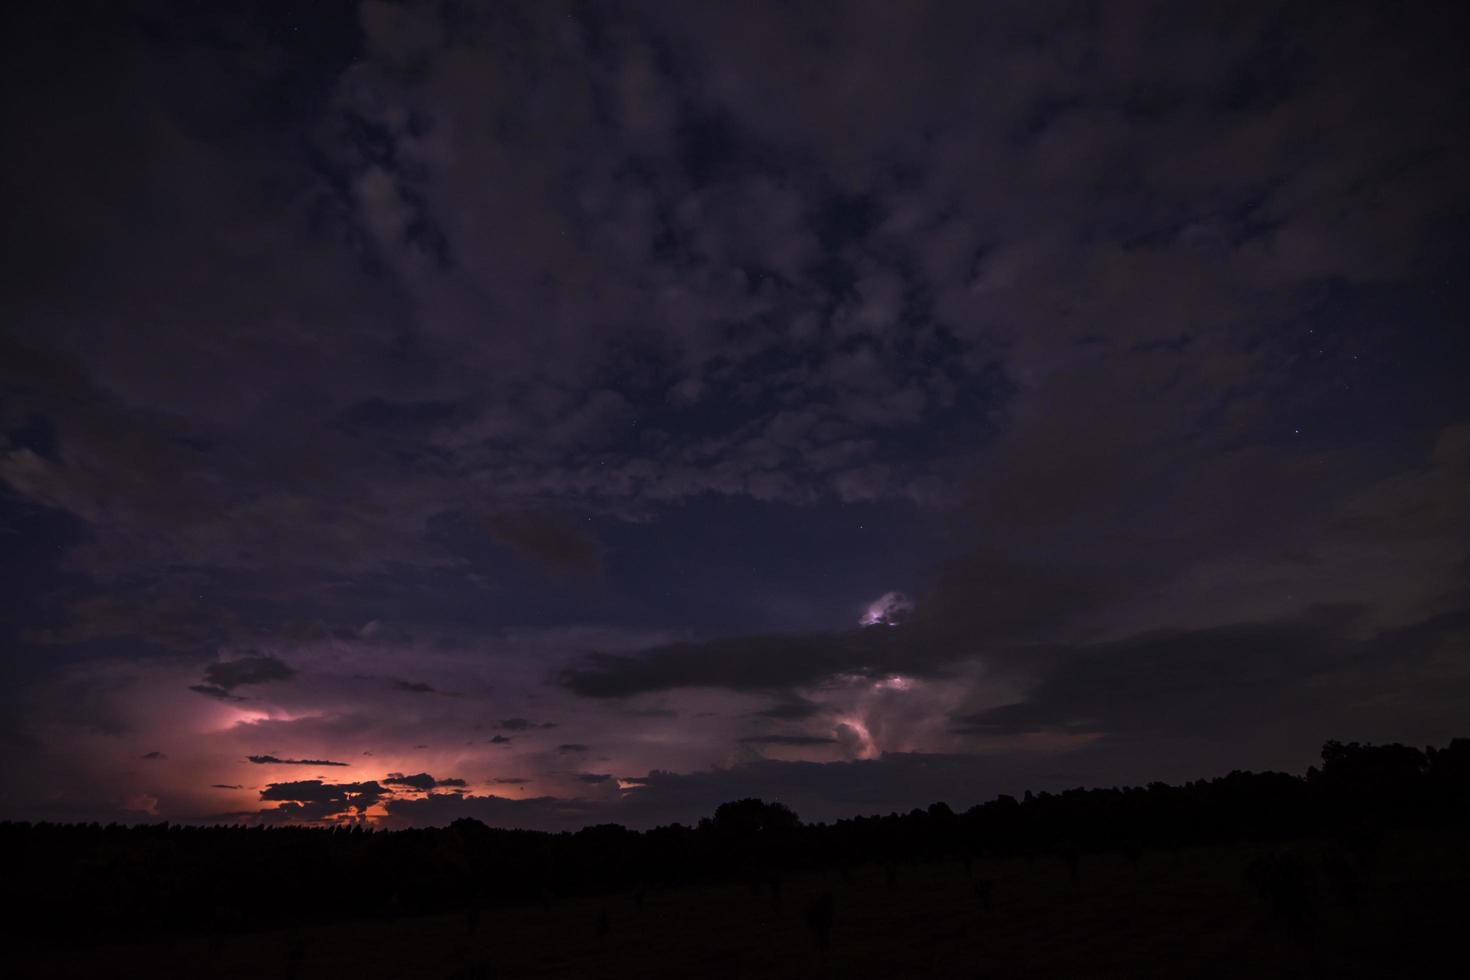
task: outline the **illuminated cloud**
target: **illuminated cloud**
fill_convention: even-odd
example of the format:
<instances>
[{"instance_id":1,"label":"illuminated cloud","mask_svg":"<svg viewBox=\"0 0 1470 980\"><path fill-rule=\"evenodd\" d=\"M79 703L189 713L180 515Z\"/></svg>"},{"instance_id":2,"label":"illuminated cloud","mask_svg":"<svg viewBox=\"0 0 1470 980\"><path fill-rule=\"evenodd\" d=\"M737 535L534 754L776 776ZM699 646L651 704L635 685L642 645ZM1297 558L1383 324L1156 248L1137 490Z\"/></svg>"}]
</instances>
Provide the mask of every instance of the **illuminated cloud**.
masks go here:
<instances>
[{"instance_id":1,"label":"illuminated cloud","mask_svg":"<svg viewBox=\"0 0 1470 980\"><path fill-rule=\"evenodd\" d=\"M886 593L868 605L860 620L861 627L880 625L895 626L901 623L913 609L913 603L904 593L891 591Z\"/></svg>"}]
</instances>

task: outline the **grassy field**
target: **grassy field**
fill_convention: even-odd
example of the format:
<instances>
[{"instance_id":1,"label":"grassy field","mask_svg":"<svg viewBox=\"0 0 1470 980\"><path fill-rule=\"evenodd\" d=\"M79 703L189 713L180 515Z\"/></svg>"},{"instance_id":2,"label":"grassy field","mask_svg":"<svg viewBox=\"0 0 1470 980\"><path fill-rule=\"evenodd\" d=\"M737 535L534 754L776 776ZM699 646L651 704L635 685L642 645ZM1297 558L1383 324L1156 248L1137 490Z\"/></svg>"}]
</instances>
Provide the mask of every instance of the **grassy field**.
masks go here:
<instances>
[{"instance_id":1,"label":"grassy field","mask_svg":"<svg viewBox=\"0 0 1470 980\"><path fill-rule=\"evenodd\" d=\"M201 937L73 950L14 950L9 958L23 976L46 977L436 978L945 977L969 978L1296 977L1470 976L1465 918L1470 908L1470 846L1463 835L1398 834L1388 837L1370 860L1355 862L1351 875L1333 874L1334 849L1310 842L1289 849L1243 846L1144 852L1136 863L1114 854L1082 857L1076 878L1058 857L890 865L786 877L778 890L746 884L645 892L481 912L387 920L376 918L299 930ZM1254 882L1264 854L1284 852L1308 875L1293 886L1286 905ZM830 894L831 928L825 951L811 919ZM343 894L338 901L371 911L375 896Z\"/></svg>"}]
</instances>

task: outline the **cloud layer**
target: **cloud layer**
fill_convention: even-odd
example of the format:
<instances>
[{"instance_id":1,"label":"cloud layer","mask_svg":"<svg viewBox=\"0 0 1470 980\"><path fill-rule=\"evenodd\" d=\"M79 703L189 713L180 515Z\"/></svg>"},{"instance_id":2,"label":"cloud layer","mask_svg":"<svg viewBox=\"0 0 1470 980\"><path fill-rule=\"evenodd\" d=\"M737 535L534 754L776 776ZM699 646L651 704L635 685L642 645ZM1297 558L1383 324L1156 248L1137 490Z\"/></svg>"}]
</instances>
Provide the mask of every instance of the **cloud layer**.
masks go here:
<instances>
[{"instance_id":1,"label":"cloud layer","mask_svg":"<svg viewBox=\"0 0 1470 980\"><path fill-rule=\"evenodd\" d=\"M1077 7L887 3L590 7L515 2L478 9L366 0L291 14L109 10L81 25L65 11L23 10L4 41L6 128L28 136L0 181L9 231L0 321L0 583L12 606L0 716L0 817L370 819L397 826L475 815L499 824L690 818L733 796L789 794L805 815L923 804L954 792L1198 775L1242 765L1301 766L1325 738L1440 741L1460 734L1470 570L1470 399L1463 384L1464 220L1470 198L1462 12L1371 4Z\"/></svg>"}]
</instances>

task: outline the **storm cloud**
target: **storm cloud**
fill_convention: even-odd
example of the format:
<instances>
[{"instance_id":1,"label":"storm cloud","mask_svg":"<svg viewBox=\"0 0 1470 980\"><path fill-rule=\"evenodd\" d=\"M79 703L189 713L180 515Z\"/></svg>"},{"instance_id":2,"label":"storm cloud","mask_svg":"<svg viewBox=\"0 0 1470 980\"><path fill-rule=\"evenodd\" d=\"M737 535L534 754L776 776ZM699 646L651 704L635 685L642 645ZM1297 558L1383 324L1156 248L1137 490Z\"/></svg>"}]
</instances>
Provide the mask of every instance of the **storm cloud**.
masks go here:
<instances>
[{"instance_id":1,"label":"storm cloud","mask_svg":"<svg viewBox=\"0 0 1470 980\"><path fill-rule=\"evenodd\" d=\"M406 788L426 792L435 788L463 788L468 785L465 780L458 778L437 779L426 773L420 773L412 775L406 775L399 773L390 773L380 781L384 786Z\"/></svg>"},{"instance_id":2,"label":"storm cloud","mask_svg":"<svg viewBox=\"0 0 1470 980\"><path fill-rule=\"evenodd\" d=\"M0 818L177 819L236 808L262 765L336 767L344 779L267 783L262 821L376 820L395 827L473 816L501 826L696 819L729 798L780 797L814 818L1072 784L1188 778L1246 766L1302 767L1326 738L1439 742L1464 733L1470 580L1470 389L1466 385L1464 231L1470 199L1464 9L1429 4L892 4L461 5L366 2L275 9L18 6L3 39L2 120L26 145L0 168L8 271L0 298L0 582L9 601L0 702Z\"/></svg>"},{"instance_id":3,"label":"storm cloud","mask_svg":"<svg viewBox=\"0 0 1470 980\"><path fill-rule=\"evenodd\" d=\"M252 755L247 757L248 762L259 765L301 765L346 767L349 763L316 759L284 759L269 755Z\"/></svg>"},{"instance_id":4,"label":"storm cloud","mask_svg":"<svg viewBox=\"0 0 1470 980\"><path fill-rule=\"evenodd\" d=\"M288 680L295 676L295 670L287 664L272 656L250 656L208 664L204 671L204 681L209 685L229 691L241 685L255 685Z\"/></svg>"}]
</instances>

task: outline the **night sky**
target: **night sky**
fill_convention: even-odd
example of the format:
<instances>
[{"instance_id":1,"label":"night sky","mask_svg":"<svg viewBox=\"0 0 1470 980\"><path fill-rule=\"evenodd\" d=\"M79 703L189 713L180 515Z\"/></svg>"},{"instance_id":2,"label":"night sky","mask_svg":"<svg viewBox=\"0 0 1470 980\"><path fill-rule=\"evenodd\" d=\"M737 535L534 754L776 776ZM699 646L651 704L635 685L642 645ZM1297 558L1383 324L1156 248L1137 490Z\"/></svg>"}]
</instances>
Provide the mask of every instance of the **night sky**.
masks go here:
<instances>
[{"instance_id":1,"label":"night sky","mask_svg":"<svg viewBox=\"0 0 1470 980\"><path fill-rule=\"evenodd\" d=\"M744 795L783 800L808 819L983 801L1003 792L1197 778L1249 767L1303 771L1325 739L1438 743L1470 731L1470 357L1466 337L1470 141L1464 8L1426 4L963 3L365 3L31 4L3 15L0 307L0 819L272 822L367 819L392 828L461 818L540 828L691 821Z\"/></svg>"}]
</instances>

